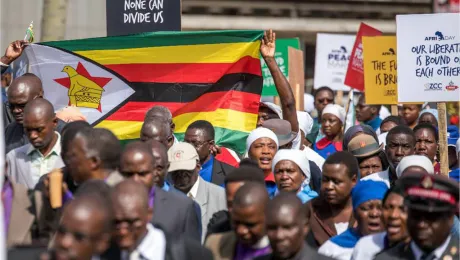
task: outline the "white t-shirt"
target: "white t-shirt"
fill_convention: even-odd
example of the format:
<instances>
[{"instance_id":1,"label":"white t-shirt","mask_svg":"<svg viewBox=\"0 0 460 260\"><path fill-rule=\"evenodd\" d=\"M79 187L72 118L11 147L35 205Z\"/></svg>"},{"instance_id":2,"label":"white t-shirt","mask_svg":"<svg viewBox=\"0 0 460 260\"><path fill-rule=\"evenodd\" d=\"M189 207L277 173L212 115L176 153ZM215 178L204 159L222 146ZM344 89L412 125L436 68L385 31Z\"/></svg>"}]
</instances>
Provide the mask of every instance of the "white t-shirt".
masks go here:
<instances>
[{"instance_id":1,"label":"white t-shirt","mask_svg":"<svg viewBox=\"0 0 460 260\"><path fill-rule=\"evenodd\" d=\"M328 240L319 248L318 252L319 254L331 257L338 260L350 260L353 252L353 248L350 248L342 247L334 243L329 240Z\"/></svg>"},{"instance_id":2,"label":"white t-shirt","mask_svg":"<svg viewBox=\"0 0 460 260\"><path fill-rule=\"evenodd\" d=\"M382 233L372 234L361 238L356 245L353 251L351 259L354 260L365 260L374 259L375 255L384 249L385 243L386 232L380 232Z\"/></svg>"},{"instance_id":3,"label":"white t-shirt","mask_svg":"<svg viewBox=\"0 0 460 260\"><path fill-rule=\"evenodd\" d=\"M380 181L384 182L387 186L389 188L390 188L389 171L389 169L386 170L381 172L374 173L363 178L360 180L369 180Z\"/></svg>"}]
</instances>

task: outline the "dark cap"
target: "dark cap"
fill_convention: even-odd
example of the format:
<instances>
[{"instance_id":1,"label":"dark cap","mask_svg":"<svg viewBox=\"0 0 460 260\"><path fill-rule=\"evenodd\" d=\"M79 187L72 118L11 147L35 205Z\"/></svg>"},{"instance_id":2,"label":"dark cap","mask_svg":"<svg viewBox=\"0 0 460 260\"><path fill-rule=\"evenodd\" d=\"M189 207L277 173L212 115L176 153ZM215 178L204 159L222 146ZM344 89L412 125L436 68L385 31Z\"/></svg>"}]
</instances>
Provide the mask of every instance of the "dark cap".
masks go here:
<instances>
[{"instance_id":1,"label":"dark cap","mask_svg":"<svg viewBox=\"0 0 460 260\"><path fill-rule=\"evenodd\" d=\"M459 196L459 187L458 183L445 176L439 175L433 175L422 173L414 173L408 172L401 177L400 182L405 192L405 202L409 208L418 209L416 210L431 212L443 212L455 210L458 206Z\"/></svg>"},{"instance_id":2,"label":"dark cap","mask_svg":"<svg viewBox=\"0 0 460 260\"><path fill-rule=\"evenodd\" d=\"M370 135L365 134L361 134L351 139L351 140L348 144L348 151L358 158L366 157L379 153L383 148L383 144L379 145L375 138Z\"/></svg>"},{"instance_id":3,"label":"dark cap","mask_svg":"<svg viewBox=\"0 0 460 260\"><path fill-rule=\"evenodd\" d=\"M292 131L291 125L289 121L281 119L272 119L265 121L262 125L262 127L267 128L274 132L278 138L279 144L280 147L285 145L294 140L297 135L297 133L293 132Z\"/></svg>"}]
</instances>

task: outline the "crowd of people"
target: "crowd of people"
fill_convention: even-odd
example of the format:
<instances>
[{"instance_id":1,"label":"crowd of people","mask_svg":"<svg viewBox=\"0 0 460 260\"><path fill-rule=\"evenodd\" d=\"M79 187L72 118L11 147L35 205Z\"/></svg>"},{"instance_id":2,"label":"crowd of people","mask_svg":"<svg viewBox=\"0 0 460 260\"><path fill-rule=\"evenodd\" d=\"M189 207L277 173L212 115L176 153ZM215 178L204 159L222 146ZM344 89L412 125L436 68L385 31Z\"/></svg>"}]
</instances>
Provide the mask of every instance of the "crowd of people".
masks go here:
<instances>
[{"instance_id":1,"label":"crowd of people","mask_svg":"<svg viewBox=\"0 0 460 260\"><path fill-rule=\"evenodd\" d=\"M437 260L459 259L459 222L458 218L460 145L457 126L449 125L449 173L441 172L439 152L438 115L432 104L403 104L398 115L385 115L385 106L366 105L363 92L356 106L357 125L345 129L346 108L334 103L335 92L327 86L314 90L313 101L317 116L304 111L296 111L296 101L288 81L275 62L275 35L271 30L266 32L261 42L260 52L272 74L279 96L280 106L269 102L260 102L257 124L246 139L246 154L240 155L216 144L214 127L209 121L199 120L188 125L183 140L179 141L174 135L175 126L172 113L166 107L154 106L146 112L139 139L123 146L111 131L101 128L93 128L75 108L57 111L46 98L40 77L29 73L13 79L1 80L8 86L3 109L6 160L2 199L6 243L9 259L145 259L194 259L263 260L338 259L342 260L393 259ZM0 62L3 73L28 45L23 41L17 41L10 44ZM51 173L62 173L62 207L53 207L50 202Z\"/></svg>"}]
</instances>

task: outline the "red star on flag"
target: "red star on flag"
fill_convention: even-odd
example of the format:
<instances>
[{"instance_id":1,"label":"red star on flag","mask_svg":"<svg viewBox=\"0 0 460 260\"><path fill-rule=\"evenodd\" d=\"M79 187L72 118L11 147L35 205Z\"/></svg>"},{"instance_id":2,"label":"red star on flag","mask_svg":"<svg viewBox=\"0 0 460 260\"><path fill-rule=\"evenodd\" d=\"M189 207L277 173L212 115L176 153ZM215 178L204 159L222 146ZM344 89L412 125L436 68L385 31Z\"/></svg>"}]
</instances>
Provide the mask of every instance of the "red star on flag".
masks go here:
<instances>
[{"instance_id":1,"label":"red star on flag","mask_svg":"<svg viewBox=\"0 0 460 260\"><path fill-rule=\"evenodd\" d=\"M95 77L91 76L83 65L79 62L77 66L76 71L79 75L81 75L92 81L102 88L103 88L113 79L111 78L99 77ZM57 83L67 88L68 90L70 87L70 79L71 78L68 77L64 78L54 79ZM101 104L100 103L97 109L98 111L102 112L101 108ZM70 104L70 99L69 101L69 106Z\"/></svg>"}]
</instances>

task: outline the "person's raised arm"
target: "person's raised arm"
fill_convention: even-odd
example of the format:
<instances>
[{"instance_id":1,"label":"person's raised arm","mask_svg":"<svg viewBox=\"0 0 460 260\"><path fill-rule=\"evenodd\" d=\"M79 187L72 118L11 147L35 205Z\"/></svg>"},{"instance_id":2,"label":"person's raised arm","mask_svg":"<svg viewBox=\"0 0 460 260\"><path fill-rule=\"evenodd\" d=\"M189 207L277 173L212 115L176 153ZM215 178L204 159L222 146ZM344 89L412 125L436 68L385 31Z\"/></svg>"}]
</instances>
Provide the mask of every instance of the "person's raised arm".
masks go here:
<instances>
[{"instance_id":1,"label":"person's raised arm","mask_svg":"<svg viewBox=\"0 0 460 260\"><path fill-rule=\"evenodd\" d=\"M22 40L18 40L11 43L10 43L6 50L4 56L0 57L0 62L4 64L1 64L6 66L2 66L2 73L3 71L3 67L7 66L9 65L21 55L24 49L27 45L27 41Z\"/></svg>"},{"instance_id":2,"label":"person's raised arm","mask_svg":"<svg viewBox=\"0 0 460 260\"><path fill-rule=\"evenodd\" d=\"M264 33L264 36L261 43L260 52L266 63L269 69L274 81L280 99L283 115L283 119L289 121L293 132L299 132L299 126L297 118L296 107L296 103L294 95L288 81L281 71L276 62L275 57L275 48L276 34L270 29L269 31Z\"/></svg>"}]
</instances>

